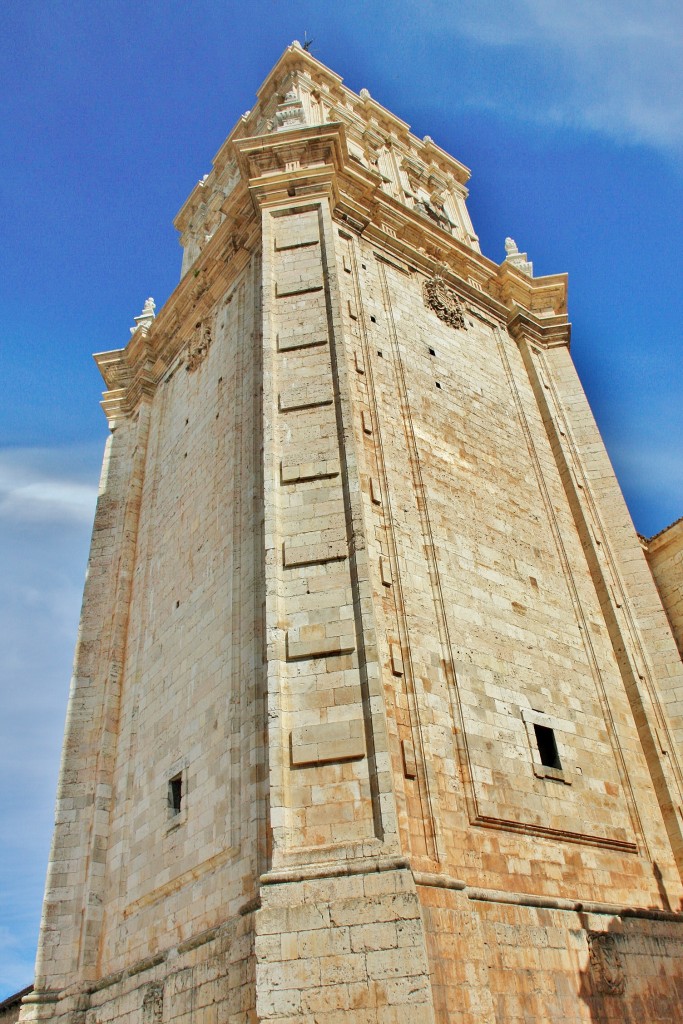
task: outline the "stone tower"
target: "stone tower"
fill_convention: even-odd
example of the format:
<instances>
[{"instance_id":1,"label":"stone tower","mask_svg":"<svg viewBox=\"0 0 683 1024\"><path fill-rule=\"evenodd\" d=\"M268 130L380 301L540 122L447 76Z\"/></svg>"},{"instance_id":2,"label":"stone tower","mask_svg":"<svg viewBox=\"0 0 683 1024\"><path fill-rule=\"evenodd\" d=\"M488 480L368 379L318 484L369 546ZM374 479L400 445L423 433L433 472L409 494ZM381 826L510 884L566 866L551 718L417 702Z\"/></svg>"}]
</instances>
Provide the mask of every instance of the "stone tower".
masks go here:
<instances>
[{"instance_id":1,"label":"stone tower","mask_svg":"<svg viewBox=\"0 0 683 1024\"><path fill-rule=\"evenodd\" d=\"M103 404L110 425L77 649L34 990L21 1018L76 1024L505 1024L520 1021L682 1021L683 669L665 612L569 355L565 275L538 278L511 239L502 265L482 255L466 208L468 169L362 92L358 96L295 42L284 54L177 217L184 255L182 280L157 317L149 300L126 347L96 356L107 386Z\"/></svg>"}]
</instances>

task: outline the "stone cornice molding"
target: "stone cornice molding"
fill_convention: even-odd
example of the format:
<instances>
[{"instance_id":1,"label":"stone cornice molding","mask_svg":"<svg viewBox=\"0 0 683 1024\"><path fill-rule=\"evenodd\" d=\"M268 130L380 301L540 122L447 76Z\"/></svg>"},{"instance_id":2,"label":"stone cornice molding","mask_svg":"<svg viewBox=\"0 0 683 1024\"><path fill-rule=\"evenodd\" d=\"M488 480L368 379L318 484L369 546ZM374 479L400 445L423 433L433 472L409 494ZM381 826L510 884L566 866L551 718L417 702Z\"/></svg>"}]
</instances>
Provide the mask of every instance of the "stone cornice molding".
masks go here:
<instances>
[{"instance_id":1,"label":"stone cornice molding","mask_svg":"<svg viewBox=\"0 0 683 1024\"><path fill-rule=\"evenodd\" d=\"M206 319L220 296L225 293L247 264L260 243L258 223L247 187L242 183L234 191L226 204L227 216L201 254L195 265L182 279L149 328L136 331L125 348L96 353L94 357L107 387L101 404L111 424L121 417L133 413L143 395L151 395L194 335L197 323Z\"/></svg>"},{"instance_id":2,"label":"stone cornice molding","mask_svg":"<svg viewBox=\"0 0 683 1024\"><path fill-rule=\"evenodd\" d=\"M507 327L509 332L516 341L524 340L533 346L544 349L570 346L571 325L564 314L552 315L542 318L519 306L514 306L509 312Z\"/></svg>"},{"instance_id":3,"label":"stone cornice molding","mask_svg":"<svg viewBox=\"0 0 683 1024\"><path fill-rule=\"evenodd\" d=\"M423 156L425 162L434 164L463 184L469 180L471 173L468 168L434 143L431 138L421 139L411 133L409 125L375 100L363 89L359 95L343 85L343 79L333 72L300 46L295 43L288 47L256 93L261 107L266 108L272 95L282 88L283 80L294 72L304 73L316 86L328 94L331 101L335 101L344 108L345 120L356 123L360 127L374 124L385 133L392 134ZM255 123L259 112L255 109L249 115L249 124Z\"/></svg>"},{"instance_id":4,"label":"stone cornice molding","mask_svg":"<svg viewBox=\"0 0 683 1024\"><path fill-rule=\"evenodd\" d=\"M260 210L268 204L297 203L326 196L336 220L406 266L408 270L431 278L438 275L474 312L478 310L541 345L568 344L569 326L566 321L566 274L532 279L508 264L498 265L438 224L383 191L381 173L355 160L350 152L346 127L340 123L307 126L256 136L232 137L230 155L239 177L219 208L222 220L151 326L136 330L126 348L99 353L95 358L108 388L102 404L110 421L133 412L142 397L151 395L205 319L260 246Z\"/></svg>"}]
</instances>

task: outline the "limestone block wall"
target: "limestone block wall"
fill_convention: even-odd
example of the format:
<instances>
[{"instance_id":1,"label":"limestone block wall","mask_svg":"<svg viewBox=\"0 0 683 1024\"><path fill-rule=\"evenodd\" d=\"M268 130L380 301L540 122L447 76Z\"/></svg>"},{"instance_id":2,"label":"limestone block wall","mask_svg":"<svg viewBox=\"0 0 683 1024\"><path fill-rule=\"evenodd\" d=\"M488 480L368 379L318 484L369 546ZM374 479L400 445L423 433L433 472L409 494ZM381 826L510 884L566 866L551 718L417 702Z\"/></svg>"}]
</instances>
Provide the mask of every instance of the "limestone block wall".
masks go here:
<instances>
[{"instance_id":1,"label":"limestone block wall","mask_svg":"<svg viewBox=\"0 0 683 1024\"><path fill-rule=\"evenodd\" d=\"M594 584L638 732L639 740L658 798L679 871L683 873L683 777L680 754L683 747L682 719L683 667L668 620L593 417L567 349L560 346L534 355L524 339L520 344L548 432L568 500Z\"/></svg>"},{"instance_id":2,"label":"limestone block wall","mask_svg":"<svg viewBox=\"0 0 683 1024\"><path fill-rule=\"evenodd\" d=\"M404 866L386 864L386 870L375 870L367 864L364 871L317 878L281 878L263 887L263 905L257 916L256 960L257 1008L258 1021L286 1023L319 1021L328 1024L408 1024L412 1021L435 1022L420 906L412 875Z\"/></svg>"},{"instance_id":3,"label":"limestone block wall","mask_svg":"<svg viewBox=\"0 0 683 1024\"><path fill-rule=\"evenodd\" d=\"M160 1024L173 1021L179 1024L214 1024L218 1021L229 1021L233 1024L251 1024L255 1019L254 994L253 913L225 920L219 928L211 929L154 956L128 970L103 977L88 998L86 1009L76 1016L73 1011L65 1018L70 1022L79 1020L86 1024Z\"/></svg>"},{"instance_id":4,"label":"limestone block wall","mask_svg":"<svg viewBox=\"0 0 683 1024\"><path fill-rule=\"evenodd\" d=\"M683 520L679 520L645 543L644 550L680 653L683 658Z\"/></svg>"},{"instance_id":5,"label":"limestone block wall","mask_svg":"<svg viewBox=\"0 0 683 1024\"><path fill-rule=\"evenodd\" d=\"M270 817L273 833L273 866L394 850L397 837L386 751L386 731L376 656L355 457L348 422L350 414L329 206L326 201L263 207L264 396L264 500L266 511L266 611L268 628Z\"/></svg>"},{"instance_id":6,"label":"limestone block wall","mask_svg":"<svg viewBox=\"0 0 683 1024\"><path fill-rule=\"evenodd\" d=\"M115 749L129 599L143 483L149 419L147 406L143 404L134 420L118 423L108 440L102 472L75 657L57 797L55 826L48 870L36 968L36 988L49 999L90 967L96 954L102 910L101 891L111 803L111 770Z\"/></svg>"},{"instance_id":7,"label":"limestone block wall","mask_svg":"<svg viewBox=\"0 0 683 1024\"><path fill-rule=\"evenodd\" d=\"M259 388L258 263L253 262L198 327L202 349L184 351L159 385L151 407L148 465L142 497L143 515L137 544L124 675L124 701L119 727L113 783L114 802L103 899L108 911L100 941L99 970L106 975L218 925L254 897L260 867L259 818L263 816L260 788L263 777L261 579L262 514L259 495ZM180 807L170 806L170 780L180 787Z\"/></svg>"},{"instance_id":8,"label":"limestone block wall","mask_svg":"<svg viewBox=\"0 0 683 1024\"><path fill-rule=\"evenodd\" d=\"M516 342L471 302L459 330L442 322L423 302L423 277L341 232L337 240L343 285L358 314L347 313L348 362L354 364L353 348L360 343L365 369L352 382L370 555L396 779L405 847L430 872L435 866L473 884L616 901L637 899L644 887L660 898L647 851L664 873L676 904L681 891L662 817L603 615L545 428ZM561 764L560 770L542 765L534 726L553 730Z\"/></svg>"},{"instance_id":9,"label":"limestone block wall","mask_svg":"<svg viewBox=\"0 0 683 1024\"><path fill-rule=\"evenodd\" d=\"M558 1021L633 1024L644 1021L676 1024L683 1019L682 996L683 988L677 961L683 951L680 925L666 920L647 920L567 908L526 906L519 902L491 901L488 894L474 891L468 895L431 886L420 891L430 959L430 970L436 1020L455 1024L498 1024L528 1021ZM469 951L465 960L457 953L462 947Z\"/></svg>"}]
</instances>

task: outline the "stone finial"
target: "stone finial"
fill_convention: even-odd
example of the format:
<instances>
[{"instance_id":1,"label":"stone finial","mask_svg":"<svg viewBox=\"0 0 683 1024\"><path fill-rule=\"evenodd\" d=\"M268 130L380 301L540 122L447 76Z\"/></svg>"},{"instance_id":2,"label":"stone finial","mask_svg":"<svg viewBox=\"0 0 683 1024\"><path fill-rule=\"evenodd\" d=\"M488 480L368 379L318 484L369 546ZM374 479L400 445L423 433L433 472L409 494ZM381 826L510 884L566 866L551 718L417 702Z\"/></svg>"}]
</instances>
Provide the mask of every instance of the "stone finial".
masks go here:
<instances>
[{"instance_id":1,"label":"stone finial","mask_svg":"<svg viewBox=\"0 0 683 1024\"><path fill-rule=\"evenodd\" d=\"M371 99L371 95L368 89L362 88L359 93L360 98L363 100L367 100Z\"/></svg>"},{"instance_id":2,"label":"stone finial","mask_svg":"<svg viewBox=\"0 0 683 1024\"><path fill-rule=\"evenodd\" d=\"M299 40L295 39L291 44L293 48L303 49L301 42Z\"/></svg>"},{"instance_id":3,"label":"stone finial","mask_svg":"<svg viewBox=\"0 0 683 1024\"><path fill-rule=\"evenodd\" d=\"M521 253L516 243L509 235L505 240L506 260L504 261L510 263L523 273L530 277L533 277L533 263L527 260L527 253Z\"/></svg>"},{"instance_id":4,"label":"stone finial","mask_svg":"<svg viewBox=\"0 0 683 1024\"><path fill-rule=\"evenodd\" d=\"M131 335L140 328L148 329L155 317L155 313L156 305L152 297L148 297L145 302L140 316L134 317L135 326L130 328Z\"/></svg>"}]
</instances>

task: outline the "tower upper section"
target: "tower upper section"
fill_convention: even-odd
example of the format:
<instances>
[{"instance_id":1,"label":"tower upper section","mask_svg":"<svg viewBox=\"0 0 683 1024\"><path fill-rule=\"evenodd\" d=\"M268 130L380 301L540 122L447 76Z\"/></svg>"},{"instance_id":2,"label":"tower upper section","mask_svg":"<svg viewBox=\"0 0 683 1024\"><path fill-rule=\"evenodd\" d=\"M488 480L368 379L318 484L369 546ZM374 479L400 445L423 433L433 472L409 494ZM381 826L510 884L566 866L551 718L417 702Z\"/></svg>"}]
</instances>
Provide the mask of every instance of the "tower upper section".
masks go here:
<instances>
[{"instance_id":1,"label":"tower upper section","mask_svg":"<svg viewBox=\"0 0 683 1024\"><path fill-rule=\"evenodd\" d=\"M375 178L377 187L384 196L405 207L478 252L479 244L467 208L469 169L437 146L429 136L420 139L411 133L408 125L374 100L365 88L358 95L343 85L341 78L314 58L296 40L285 52L260 89L255 107L242 116L216 155L212 170L196 185L175 220L184 251L182 275L191 267L224 218L223 206L240 180L240 168L235 144L241 139L330 124L343 125L348 156Z\"/></svg>"}]
</instances>

